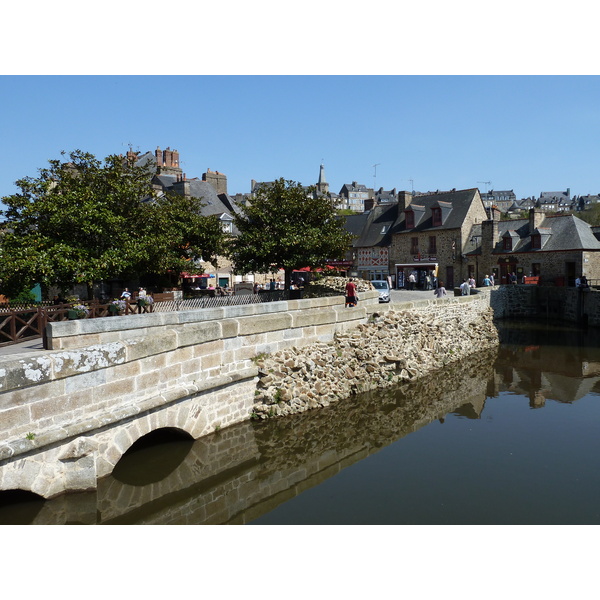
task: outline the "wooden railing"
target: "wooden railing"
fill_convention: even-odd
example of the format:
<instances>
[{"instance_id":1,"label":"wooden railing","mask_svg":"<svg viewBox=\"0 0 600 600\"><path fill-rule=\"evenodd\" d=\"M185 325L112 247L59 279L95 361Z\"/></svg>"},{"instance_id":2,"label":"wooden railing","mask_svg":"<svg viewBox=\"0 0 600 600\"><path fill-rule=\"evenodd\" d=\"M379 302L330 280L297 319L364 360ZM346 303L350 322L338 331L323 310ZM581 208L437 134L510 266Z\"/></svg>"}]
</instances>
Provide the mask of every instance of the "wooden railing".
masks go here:
<instances>
[{"instance_id":1,"label":"wooden railing","mask_svg":"<svg viewBox=\"0 0 600 600\"><path fill-rule=\"evenodd\" d=\"M124 309L117 312L113 303L87 302L78 302L86 307L88 314L82 317L74 315L72 304L54 305L44 301L41 306L17 308L6 306L0 306L0 347L39 338L43 339L44 348L47 348L45 333L46 323L82 318L101 318L105 317L217 307L279 301L302 298L305 290L277 290L275 291L264 291L254 294L204 296L179 300L172 299L173 294L154 294L154 302L143 306L135 300L123 301ZM322 292L318 295L329 295ZM337 291L330 295L338 295Z\"/></svg>"},{"instance_id":2,"label":"wooden railing","mask_svg":"<svg viewBox=\"0 0 600 600\"><path fill-rule=\"evenodd\" d=\"M153 304L142 305L136 302L124 302L124 311L115 311L111 302L107 304L94 302L78 302L86 307L88 314L81 317L74 311L71 304L49 305L45 303L41 306L17 309L6 307L0 307L0 347L39 338L44 339L44 348L46 348L45 331L47 323L82 318L97 318L113 316L150 313L155 309Z\"/></svg>"}]
</instances>

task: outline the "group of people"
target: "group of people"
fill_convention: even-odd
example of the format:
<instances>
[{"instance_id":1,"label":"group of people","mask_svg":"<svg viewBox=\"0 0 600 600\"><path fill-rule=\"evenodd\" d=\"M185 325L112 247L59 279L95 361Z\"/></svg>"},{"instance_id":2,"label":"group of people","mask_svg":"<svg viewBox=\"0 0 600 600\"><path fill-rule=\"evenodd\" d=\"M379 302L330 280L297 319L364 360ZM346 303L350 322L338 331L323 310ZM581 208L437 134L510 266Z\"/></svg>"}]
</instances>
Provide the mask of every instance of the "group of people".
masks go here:
<instances>
[{"instance_id":1,"label":"group of people","mask_svg":"<svg viewBox=\"0 0 600 600\"><path fill-rule=\"evenodd\" d=\"M421 281L419 281L419 273L415 270L408 275L406 282L406 288L410 291L416 290L419 283L422 284L422 288L425 290L432 290L436 288L438 283L435 275L431 272L421 276Z\"/></svg>"}]
</instances>

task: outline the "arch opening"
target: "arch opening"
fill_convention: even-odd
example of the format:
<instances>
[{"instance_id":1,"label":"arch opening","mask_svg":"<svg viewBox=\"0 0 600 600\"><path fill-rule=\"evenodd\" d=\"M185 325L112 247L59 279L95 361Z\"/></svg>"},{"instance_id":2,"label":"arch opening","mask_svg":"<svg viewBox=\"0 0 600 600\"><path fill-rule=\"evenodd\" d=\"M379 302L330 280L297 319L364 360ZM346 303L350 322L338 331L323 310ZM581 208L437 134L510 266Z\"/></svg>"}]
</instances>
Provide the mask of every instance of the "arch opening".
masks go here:
<instances>
[{"instance_id":1,"label":"arch opening","mask_svg":"<svg viewBox=\"0 0 600 600\"><path fill-rule=\"evenodd\" d=\"M193 446L194 440L187 432L176 428L162 428L144 435L133 444L121 458L113 469L112 476L121 483L134 486L144 486L161 481L177 469L184 460Z\"/></svg>"},{"instance_id":2,"label":"arch opening","mask_svg":"<svg viewBox=\"0 0 600 600\"><path fill-rule=\"evenodd\" d=\"M0 491L0 525L23 525L32 524L35 518L43 507L46 500L41 496L30 491L17 489Z\"/></svg>"}]
</instances>

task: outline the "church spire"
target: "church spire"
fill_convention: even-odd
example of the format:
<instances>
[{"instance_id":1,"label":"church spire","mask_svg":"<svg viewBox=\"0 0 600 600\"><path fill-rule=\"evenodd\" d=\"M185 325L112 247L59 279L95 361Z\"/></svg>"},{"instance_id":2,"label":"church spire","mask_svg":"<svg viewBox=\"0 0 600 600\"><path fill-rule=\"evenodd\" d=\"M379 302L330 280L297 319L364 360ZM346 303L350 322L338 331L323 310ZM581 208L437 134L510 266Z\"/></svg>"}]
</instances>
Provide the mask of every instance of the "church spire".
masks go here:
<instances>
[{"instance_id":1,"label":"church spire","mask_svg":"<svg viewBox=\"0 0 600 600\"><path fill-rule=\"evenodd\" d=\"M320 186L327 183L326 180L325 175L324 166L321 162L320 169L318 184Z\"/></svg>"},{"instance_id":2,"label":"church spire","mask_svg":"<svg viewBox=\"0 0 600 600\"><path fill-rule=\"evenodd\" d=\"M317 190L320 194L327 194L329 191L329 185L326 181L325 172L323 163L321 162L318 182L316 186Z\"/></svg>"}]
</instances>

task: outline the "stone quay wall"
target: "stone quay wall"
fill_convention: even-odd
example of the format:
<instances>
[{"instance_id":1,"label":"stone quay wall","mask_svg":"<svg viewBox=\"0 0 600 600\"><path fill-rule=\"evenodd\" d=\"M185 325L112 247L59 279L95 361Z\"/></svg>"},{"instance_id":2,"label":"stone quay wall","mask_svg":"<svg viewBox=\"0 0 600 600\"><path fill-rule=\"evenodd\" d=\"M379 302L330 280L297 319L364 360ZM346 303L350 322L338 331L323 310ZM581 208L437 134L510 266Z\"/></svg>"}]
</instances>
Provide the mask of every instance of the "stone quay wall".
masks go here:
<instances>
[{"instance_id":1,"label":"stone quay wall","mask_svg":"<svg viewBox=\"0 0 600 600\"><path fill-rule=\"evenodd\" d=\"M557 319L596 327L600 327L600 290L596 289L583 290L572 287L559 287L516 284L518 285L504 285L496 287L489 292L490 303L496 319L515 318L542 318Z\"/></svg>"},{"instance_id":2,"label":"stone quay wall","mask_svg":"<svg viewBox=\"0 0 600 600\"><path fill-rule=\"evenodd\" d=\"M337 333L333 341L300 348L284 349L258 360L259 376L254 417L262 419L287 415L325 406L356 393L394 386L406 381L413 381L482 350L496 347L499 343L498 333L493 321L493 311L489 305L490 294L482 294L398 304L372 312L367 323L362 323L352 330Z\"/></svg>"},{"instance_id":3,"label":"stone quay wall","mask_svg":"<svg viewBox=\"0 0 600 600\"><path fill-rule=\"evenodd\" d=\"M290 347L329 342L336 334L366 322L372 308L378 308L378 292L363 292L359 308L345 309L343 296L308 299L165 313L158 313L52 323L48 325L47 337L50 350L4 357L0 362L0 490L25 489L49 499L68 490L95 489L97 479L110 473L120 458L137 439L156 429L171 427L184 431L195 439L238 422L249 419L254 405L257 377L256 357Z\"/></svg>"}]
</instances>

